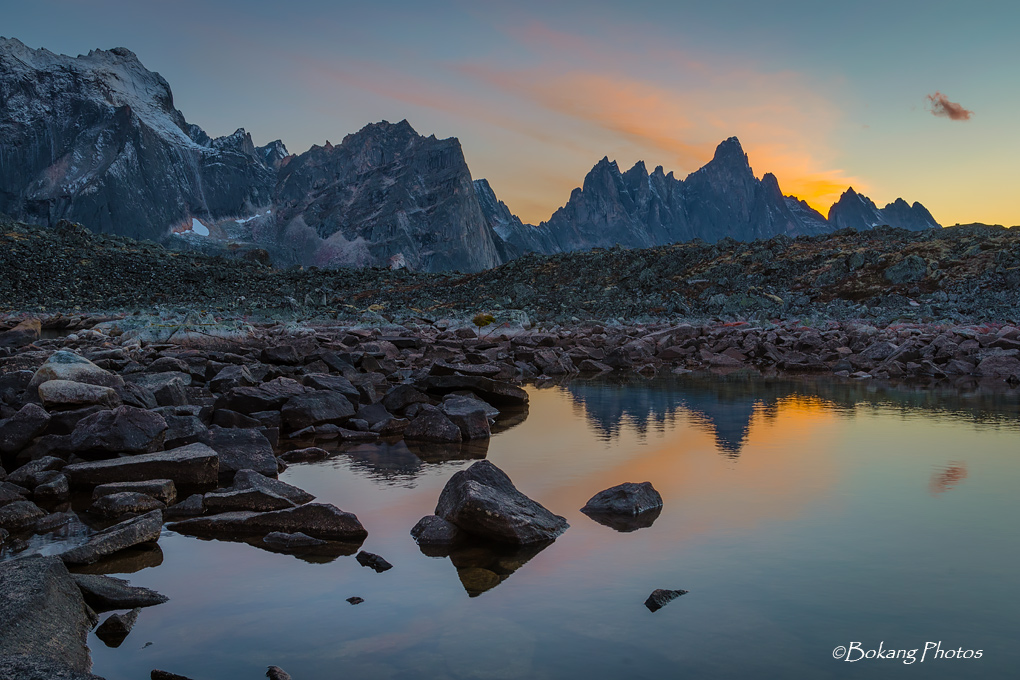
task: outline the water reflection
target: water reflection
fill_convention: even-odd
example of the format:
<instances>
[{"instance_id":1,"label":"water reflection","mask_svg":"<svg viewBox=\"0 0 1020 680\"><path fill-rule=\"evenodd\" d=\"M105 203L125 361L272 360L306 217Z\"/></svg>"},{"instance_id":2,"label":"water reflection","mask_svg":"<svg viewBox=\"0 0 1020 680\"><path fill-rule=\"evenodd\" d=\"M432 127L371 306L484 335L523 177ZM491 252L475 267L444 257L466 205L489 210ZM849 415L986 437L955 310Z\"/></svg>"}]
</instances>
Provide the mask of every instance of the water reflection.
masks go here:
<instances>
[{"instance_id":1,"label":"water reflection","mask_svg":"<svg viewBox=\"0 0 1020 680\"><path fill-rule=\"evenodd\" d=\"M672 427L681 413L702 426L714 437L719 453L732 458L738 458L755 418L773 419L782 401L809 396L821 400L822 408L849 415L855 408L866 407L898 410L904 414L936 412L940 415L980 422L1017 426L1020 415L1020 392L1002 382L963 378L954 382L942 381L936 384L845 381L814 377L765 379L758 375L737 372L728 374L693 374L647 378L634 374L613 374L569 381L555 388L567 391L592 428L608 441L618 437L622 427L629 426L642 436L652 429L659 431Z\"/></svg>"},{"instance_id":2,"label":"water reflection","mask_svg":"<svg viewBox=\"0 0 1020 680\"><path fill-rule=\"evenodd\" d=\"M553 543L552 541L524 546L519 546L474 539L465 539L451 546L420 546L421 552L430 557L441 558L448 557L457 571L457 575L463 587L470 597L476 597L498 586L533 558Z\"/></svg>"},{"instance_id":3,"label":"water reflection","mask_svg":"<svg viewBox=\"0 0 1020 680\"><path fill-rule=\"evenodd\" d=\"M943 493L950 490L967 477L967 471L966 464L961 462L950 462L947 466L942 469L936 471L932 476L929 486L930 491L934 494Z\"/></svg>"},{"instance_id":4,"label":"water reflection","mask_svg":"<svg viewBox=\"0 0 1020 680\"><path fill-rule=\"evenodd\" d=\"M627 533L652 526L661 513L663 508L659 507L636 515L625 515L587 511L582 508L581 512L598 523L622 533Z\"/></svg>"}]
</instances>

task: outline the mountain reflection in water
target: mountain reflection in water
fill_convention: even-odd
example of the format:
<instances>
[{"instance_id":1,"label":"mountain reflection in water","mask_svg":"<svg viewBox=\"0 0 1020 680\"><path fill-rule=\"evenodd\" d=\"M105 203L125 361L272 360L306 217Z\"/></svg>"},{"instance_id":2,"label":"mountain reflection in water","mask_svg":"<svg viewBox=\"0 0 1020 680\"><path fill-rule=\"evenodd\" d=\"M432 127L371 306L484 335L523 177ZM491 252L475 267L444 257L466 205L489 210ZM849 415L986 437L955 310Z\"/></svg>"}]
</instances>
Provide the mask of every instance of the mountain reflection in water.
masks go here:
<instances>
[{"instance_id":1,"label":"mountain reflection in water","mask_svg":"<svg viewBox=\"0 0 1020 680\"><path fill-rule=\"evenodd\" d=\"M618 436L622 427L628 425L643 436L651 429L660 431L674 426L678 414L685 413L714 436L719 453L729 457L737 458L747 438L753 418L775 419L779 403L792 398L820 399L822 409L849 416L856 406L898 410L905 414L935 412L943 416L986 423L993 422L1017 427L1019 391L1001 382L996 383L965 379L959 383L932 385L837 381L827 378L768 379L741 373L671 375L647 378L634 374L613 374L587 379L576 379L560 385L583 411L588 423L608 442Z\"/></svg>"}]
</instances>

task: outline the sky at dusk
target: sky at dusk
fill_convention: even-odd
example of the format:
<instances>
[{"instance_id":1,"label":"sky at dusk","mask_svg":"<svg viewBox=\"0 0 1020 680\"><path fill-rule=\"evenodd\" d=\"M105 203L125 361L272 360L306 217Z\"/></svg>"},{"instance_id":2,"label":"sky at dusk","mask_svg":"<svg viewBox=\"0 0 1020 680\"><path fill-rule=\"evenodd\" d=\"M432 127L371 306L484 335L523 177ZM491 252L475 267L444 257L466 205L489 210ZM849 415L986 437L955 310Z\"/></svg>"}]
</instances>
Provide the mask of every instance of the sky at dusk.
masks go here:
<instances>
[{"instance_id":1,"label":"sky at dusk","mask_svg":"<svg viewBox=\"0 0 1020 680\"><path fill-rule=\"evenodd\" d=\"M824 213L849 184L882 206L898 197L923 203L943 225L972 222L1020 225L1020 39L1020 2L868 1L841 4L808 0L684 2L426 2L348 3L323 0L127 2L116 0L4 0L0 34L70 56L123 45L170 82L178 110L215 137L245 127L259 145L280 137L292 153L341 138L373 121L407 119L420 134L459 137L474 178L486 177L511 210L531 224L547 219L604 154L626 169L639 159L684 177L709 160L717 143L732 135L740 138L756 175L775 172L785 193L802 197Z\"/></svg>"}]
</instances>

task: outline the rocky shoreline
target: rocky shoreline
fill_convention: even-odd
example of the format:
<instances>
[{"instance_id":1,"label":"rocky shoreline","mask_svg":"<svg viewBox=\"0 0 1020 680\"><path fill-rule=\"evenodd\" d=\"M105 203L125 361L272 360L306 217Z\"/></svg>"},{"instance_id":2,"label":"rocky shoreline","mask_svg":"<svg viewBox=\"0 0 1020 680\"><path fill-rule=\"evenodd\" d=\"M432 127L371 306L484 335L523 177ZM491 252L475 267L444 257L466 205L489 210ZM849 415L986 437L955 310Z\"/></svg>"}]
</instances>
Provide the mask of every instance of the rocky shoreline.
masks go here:
<instances>
[{"instance_id":1,"label":"rocky shoreline","mask_svg":"<svg viewBox=\"0 0 1020 680\"><path fill-rule=\"evenodd\" d=\"M584 323L538 329L507 325L478 329L469 320L370 327L335 323L260 324L193 314L175 318L117 314L103 318L54 315L25 320L0 335L0 569L21 574L28 590L60 592L58 618L68 630L51 635L86 661L68 666L66 649L53 657L25 652L40 640L5 636L0 646L0 668L10 675L32 671L42 677L90 678L84 634L98 622L94 607L100 592L129 611L106 618L101 639L123 640L139 614L137 607L159 604L163 596L109 580L83 585L77 574L117 571L118 559L149 559L165 524L178 533L241 541L262 549L322 560L358 553L358 562L380 571L392 567L383 557L358 551L368 532L355 514L325 503L275 477L288 465L327 457L326 444L404 440L411 452L428 461L484 458L489 436L526 418L528 398L520 383L624 372L646 376L697 371L742 372L770 376L808 374L839 380L912 380L970 388L983 383L1010 390L1020 385L1020 329L1012 325L867 324L859 321L821 324L733 322L619 325ZM528 499L496 468L484 460L447 484L434 516L424 518L411 532L427 554L456 554L458 535L515 545L521 564L567 528L565 521ZM17 609L5 590L2 607L12 620L26 623L54 604L47 599ZM58 556L34 557L34 537L55 533L68 538ZM654 522L655 507L647 517L596 520L632 530ZM494 583L478 583L476 594Z\"/></svg>"}]
</instances>

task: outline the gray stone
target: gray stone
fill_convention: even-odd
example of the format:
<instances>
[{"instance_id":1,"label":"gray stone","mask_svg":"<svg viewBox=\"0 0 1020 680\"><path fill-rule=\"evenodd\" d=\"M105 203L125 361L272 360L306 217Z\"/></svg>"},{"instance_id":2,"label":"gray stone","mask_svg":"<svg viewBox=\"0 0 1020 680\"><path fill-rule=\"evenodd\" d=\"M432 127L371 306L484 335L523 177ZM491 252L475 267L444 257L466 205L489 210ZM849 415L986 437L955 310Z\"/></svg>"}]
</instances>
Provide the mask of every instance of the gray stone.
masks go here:
<instances>
[{"instance_id":1,"label":"gray stone","mask_svg":"<svg viewBox=\"0 0 1020 680\"><path fill-rule=\"evenodd\" d=\"M428 515L419 520L410 532L415 541L420 545L452 545L458 538L460 532L455 525L436 515Z\"/></svg>"},{"instance_id":2,"label":"gray stone","mask_svg":"<svg viewBox=\"0 0 1020 680\"><path fill-rule=\"evenodd\" d=\"M165 513L165 517L174 519L186 517L200 516L205 513L204 498L203 494L193 494L179 503L169 507Z\"/></svg>"},{"instance_id":3,"label":"gray stone","mask_svg":"<svg viewBox=\"0 0 1020 680\"><path fill-rule=\"evenodd\" d=\"M301 449L291 450L280 455L279 458L289 463L297 462L323 460L328 456L328 452L322 448L316 447L309 447Z\"/></svg>"},{"instance_id":4,"label":"gray stone","mask_svg":"<svg viewBox=\"0 0 1020 680\"><path fill-rule=\"evenodd\" d=\"M979 375L984 376L1008 378L1016 378L1020 379L1020 360L1016 357L1002 354L988 356L981 360L977 367L976 371Z\"/></svg>"},{"instance_id":5,"label":"gray stone","mask_svg":"<svg viewBox=\"0 0 1020 680\"><path fill-rule=\"evenodd\" d=\"M37 502L50 503L67 500L70 494L70 490L69 481L66 475L57 472L54 477L48 481L37 485L33 491L33 497Z\"/></svg>"},{"instance_id":6,"label":"gray stone","mask_svg":"<svg viewBox=\"0 0 1020 680\"><path fill-rule=\"evenodd\" d=\"M125 381L121 377L100 368L85 358L66 350L61 350L56 352L37 370L28 386L28 390L33 390L45 382L52 380L63 380L115 388L123 385Z\"/></svg>"},{"instance_id":7,"label":"gray stone","mask_svg":"<svg viewBox=\"0 0 1020 680\"><path fill-rule=\"evenodd\" d=\"M213 484L218 481L219 461L216 451L204 444L197 443L167 451L106 460L77 463L66 466L64 470L73 485L87 486L118 482L130 482L169 479L177 485L202 485Z\"/></svg>"},{"instance_id":8,"label":"gray stone","mask_svg":"<svg viewBox=\"0 0 1020 680\"><path fill-rule=\"evenodd\" d=\"M171 523L168 528L183 534L205 536L264 535L273 532L293 533L300 532L322 540L352 541L364 539L368 534L356 516L341 510L332 505L319 503L311 503L293 508L263 513L249 512L231 512L208 517L201 517Z\"/></svg>"},{"instance_id":9,"label":"gray stone","mask_svg":"<svg viewBox=\"0 0 1020 680\"><path fill-rule=\"evenodd\" d=\"M209 438L207 425L197 416L172 416L164 416L168 427L164 441L164 446L170 449L198 442L208 443Z\"/></svg>"},{"instance_id":10,"label":"gray stone","mask_svg":"<svg viewBox=\"0 0 1020 680\"><path fill-rule=\"evenodd\" d=\"M79 421L71 435L71 445L78 452L133 453L149 453L162 449L167 427L164 417L150 411L129 406L121 406L109 411L101 411Z\"/></svg>"},{"instance_id":11,"label":"gray stone","mask_svg":"<svg viewBox=\"0 0 1020 680\"><path fill-rule=\"evenodd\" d=\"M915 282L922 280L928 274L928 266L925 259L917 255L909 255L901 261L885 269L884 276L887 281L893 284L901 284Z\"/></svg>"},{"instance_id":12,"label":"gray stone","mask_svg":"<svg viewBox=\"0 0 1020 680\"><path fill-rule=\"evenodd\" d=\"M357 403L360 397L358 390L347 378L323 373L312 373L302 377L303 384L315 390L331 390L340 393L353 403Z\"/></svg>"},{"instance_id":13,"label":"gray stone","mask_svg":"<svg viewBox=\"0 0 1020 680\"><path fill-rule=\"evenodd\" d=\"M273 666L269 666L266 673L266 677L270 680L291 680L291 676L281 668L275 665Z\"/></svg>"},{"instance_id":14,"label":"gray stone","mask_svg":"<svg viewBox=\"0 0 1020 680\"><path fill-rule=\"evenodd\" d=\"M364 551L360 551L356 556L356 560L363 566L370 567L379 574L393 568L393 565L379 555Z\"/></svg>"},{"instance_id":15,"label":"gray stone","mask_svg":"<svg viewBox=\"0 0 1020 680\"><path fill-rule=\"evenodd\" d=\"M33 489L35 476L40 472L62 470L66 465L65 461L57 457L47 456L29 462L10 473L5 482Z\"/></svg>"},{"instance_id":16,"label":"gray stone","mask_svg":"<svg viewBox=\"0 0 1020 680\"><path fill-rule=\"evenodd\" d=\"M335 424L343 422L354 415L354 406L340 393L327 390L320 390L292 397L285 403L281 410L282 422L291 430L296 430L320 424L331 423Z\"/></svg>"},{"instance_id":17,"label":"gray stone","mask_svg":"<svg viewBox=\"0 0 1020 680\"><path fill-rule=\"evenodd\" d=\"M32 501L22 500L10 503L0 508L0 527L12 532L18 532L28 530L35 524L36 520L47 514Z\"/></svg>"},{"instance_id":18,"label":"gray stone","mask_svg":"<svg viewBox=\"0 0 1020 680\"><path fill-rule=\"evenodd\" d=\"M453 392L468 390L474 393L486 402L497 407L506 406L521 406L527 404L529 399L527 392L521 388L511 384L483 377L454 375L452 376L429 376L416 384L417 388L428 394L444 395Z\"/></svg>"},{"instance_id":19,"label":"gray stone","mask_svg":"<svg viewBox=\"0 0 1020 680\"><path fill-rule=\"evenodd\" d=\"M256 429L224 428L213 426L209 431L209 446L216 451L219 457L219 472L222 479L229 480L238 470L251 469L264 475L276 477L278 466L271 444L262 432Z\"/></svg>"},{"instance_id":20,"label":"gray stone","mask_svg":"<svg viewBox=\"0 0 1020 680\"><path fill-rule=\"evenodd\" d=\"M438 409L430 408L419 413L404 430L403 435L406 440L443 443L448 442L458 442L464 440L460 428Z\"/></svg>"},{"instance_id":21,"label":"gray stone","mask_svg":"<svg viewBox=\"0 0 1020 680\"><path fill-rule=\"evenodd\" d=\"M10 418L0 421L0 453L7 454L16 453L28 445L30 441L44 432L50 420L49 414L41 407L32 403L25 405Z\"/></svg>"},{"instance_id":22,"label":"gray stone","mask_svg":"<svg viewBox=\"0 0 1020 680\"><path fill-rule=\"evenodd\" d=\"M93 514L110 519L118 518L129 513L140 514L152 511L165 509L165 504L146 494L130 491L122 491L100 496L93 501L88 511Z\"/></svg>"},{"instance_id":23,"label":"gray stone","mask_svg":"<svg viewBox=\"0 0 1020 680\"><path fill-rule=\"evenodd\" d=\"M39 396L47 409L70 409L91 406L100 406L111 409L121 405L121 399L115 390L109 387L88 384L64 380L52 380L41 384L38 389Z\"/></svg>"},{"instance_id":24,"label":"gray stone","mask_svg":"<svg viewBox=\"0 0 1020 680\"><path fill-rule=\"evenodd\" d=\"M153 479L144 481L130 482L117 482L98 485L93 491L92 497L93 501L103 496L123 492L135 492L147 495L168 505L173 503L176 499L176 488L173 481L168 479Z\"/></svg>"},{"instance_id":25,"label":"gray stone","mask_svg":"<svg viewBox=\"0 0 1020 680\"><path fill-rule=\"evenodd\" d=\"M94 405L65 411L55 411L50 413L50 420L46 430L47 436L54 435L59 435L61 436L70 435L81 420L95 413L110 409L105 406ZM70 446L70 439L68 439L68 449Z\"/></svg>"},{"instance_id":26,"label":"gray stone","mask_svg":"<svg viewBox=\"0 0 1020 680\"><path fill-rule=\"evenodd\" d=\"M602 491L594 495L580 511L589 514L608 514L637 515L662 507L663 503L661 496L653 487L650 482L636 483L627 482Z\"/></svg>"},{"instance_id":27,"label":"gray stone","mask_svg":"<svg viewBox=\"0 0 1020 680\"><path fill-rule=\"evenodd\" d=\"M327 541L317 539L300 532L291 533L277 532L272 532L263 537L263 542L269 547L277 550L290 551L299 551L305 549L321 547L327 545Z\"/></svg>"},{"instance_id":28,"label":"gray stone","mask_svg":"<svg viewBox=\"0 0 1020 680\"><path fill-rule=\"evenodd\" d=\"M383 406L391 413L400 413L407 407L414 403L430 403L429 397L417 389L410 385L397 385L391 389L382 399Z\"/></svg>"},{"instance_id":29,"label":"gray stone","mask_svg":"<svg viewBox=\"0 0 1020 680\"><path fill-rule=\"evenodd\" d=\"M224 406L229 409L240 413L247 414L260 411L279 410L291 397L306 393L310 390L293 379L281 377L262 384L256 387L235 387L228 394Z\"/></svg>"},{"instance_id":30,"label":"gray stone","mask_svg":"<svg viewBox=\"0 0 1020 680\"><path fill-rule=\"evenodd\" d=\"M94 623L80 592L64 564L56 557L28 557L0 562L0 644L0 677L20 680L60 678L59 674L12 674L11 668L31 669L32 662L38 661L55 669L65 668L80 673L87 673L92 664L86 643L87 635ZM8 657L28 657L31 661L17 661Z\"/></svg>"},{"instance_id":31,"label":"gray stone","mask_svg":"<svg viewBox=\"0 0 1020 680\"><path fill-rule=\"evenodd\" d=\"M0 348L20 348L30 344L40 339L41 335L41 323L39 319L26 319L19 323L12 329L0 332Z\"/></svg>"},{"instance_id":32,"label":"gray stone","mask_svg":"<svg viewBox=\"0 0 1020 680\"><path fill-rule=\"evenodd\" d=\"M124 614L112 614L101 624L96 628L95 635L109 647L119 647L126 638L132 629L140 612L140 608L135 608Z\"/></svg>"},{"instance_id":33,"label":"gray stone","mask_svg":"<svg viewBox=\"0 0 1020 680\"><path fill-rule=\"evenodd\" d=\"M491 433L488 414L487 404L476 399L459 396L447 396L439 407L442 412L459 428L464 440L486 439L491 437Z\"/></svg>"},{"instance_id":34,"label":"gray stone","mask_svg":"<svg viewBox=\"0 0 1020 680\"><path fill-rule=\"evenodd\" d=\"M657 611L673 600L690 591L684 590L655 589L646 600L644 604L651 612Z\"/></svg>"},{"instance_id":35,"label":"gray stone","mask_svg":"<svg viewBox=\"0 0 1020 680\"><path fill-rule=\"evenodd\" d=\"M296 505L293 501L269 492L254 488L248 488L211 492L204 495L204 504L207 512L212 514L245 510L250 511L263 512L290 508Z\"/></svg>"},{"instance_id":36,"label":"gray stone","mask_svg":"<svg viewBox=\"0 0 1020 680\"><path fill-rule=\"evenodd\" d=\"M274 478L269 478L253 470L241 470L235 475L231 489L256 489L288 499L299 505L312 501L315 497L311 494L297 487Z\"/></svg>"},{"instance_id":37,"label":"gray stone","mask_svg":"<svg viewBox=\"0 0 1020 680\"><path fill-rule=\"evenodd\" d=\"M88 538L87 542L82 545L63 552L58 556L67 564L82 565L94 563L105 557L129 547L157 541L160 535L162 526L162 512L158 509L114 525Z\"/></svg>"},{"instance_id":38,"label":"gray stone","mask_svg":"<svg viewBox=\"0 0 1020 680\"><path fill-rule=\"evenodd\" d=\"M441 493L435 513L468 533L498 541L524 545L552 540L565 531L569 526L564 518L554 514L516 489L509 477L488 460L482 460L453 475Z\"/></svg>"},{"instance_id":39,"label":"gray stone","mask_svg":"<svg viewBox=\"0 0 1020 680\"><path fill-rule=\"evenodd\" d=\"M114 610L153 606L166 602L169 598L153 590L146 588L132 586L125 580L103 575L83 574L72 574L72 578L79 588L85 601L94 611L99 613Z\"/></svg>"}]
</instances>

